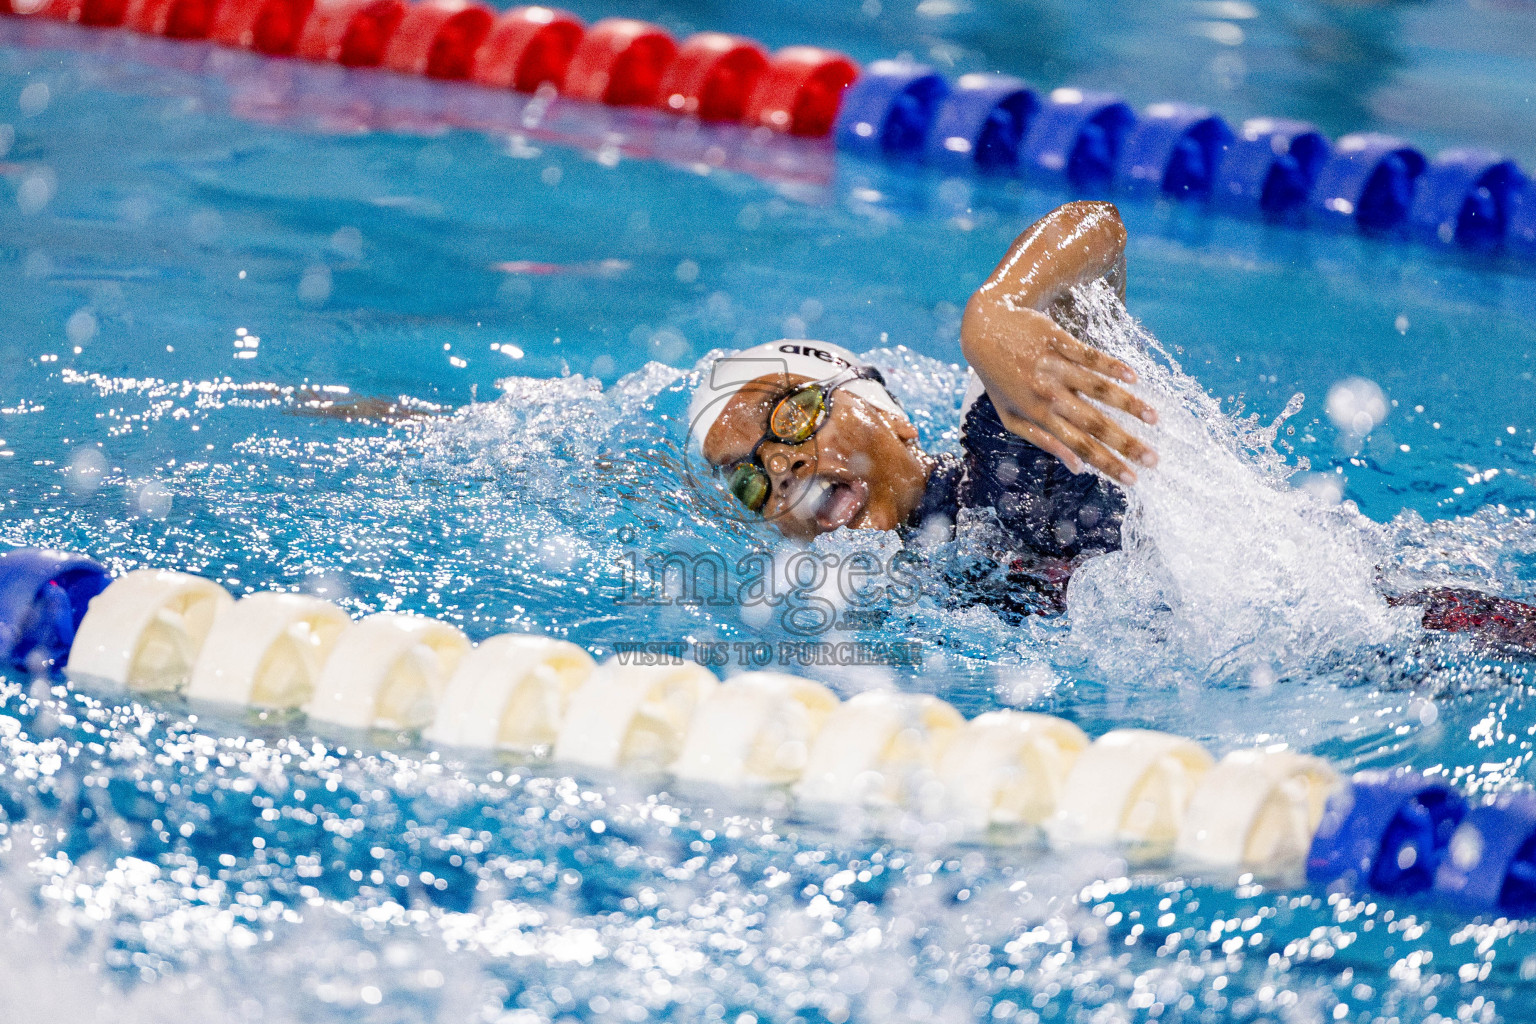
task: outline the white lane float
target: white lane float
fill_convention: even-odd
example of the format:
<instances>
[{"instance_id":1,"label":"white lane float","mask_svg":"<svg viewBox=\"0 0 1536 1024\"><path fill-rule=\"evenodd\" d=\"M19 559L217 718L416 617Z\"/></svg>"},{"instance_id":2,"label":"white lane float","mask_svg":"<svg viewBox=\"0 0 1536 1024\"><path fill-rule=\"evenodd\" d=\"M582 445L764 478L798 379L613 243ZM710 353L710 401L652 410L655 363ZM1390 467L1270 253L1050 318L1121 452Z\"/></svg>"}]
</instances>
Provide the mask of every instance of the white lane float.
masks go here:
<instances>
[{"instance_id":1,"label":"white lane float","mask_svg":"<svg viewBox=\"0 0 1536 1024\"><path fill-rule=\"evenodd\" d=\"M1010 711L985 713L970 723L938 698L890 692L862 694L843 704L821 683L777 673L748 673L721 685L709 671L691 662L656 666L596 665L579 646L541 636L494 636L475 650L454 626L417 616L382 612L354 623L334 604L298 594L263 593L235 601L218 584L189 574L147 569L126 573L91 601L73 645L67 672L74 678L112 682L137 691L186 691L196 698L269 708L305 707L315 720L351 727L414 728L430 724L426 738L446 744L553 754L556 760L605 768L670 768L677 777L733 785L786 785L806 804L910 806L929 814L940 795L948 801L940 814L974 827L1044 824L1057 843L1125 844L1135 851L1173 852L1192 864L1281 875L1304 859L1329 798L1344 782L1327 761L1282 750L1232 751L1217 765L1200 745L1179 736L1139 729L1114 730L1090 745L1076 725L1050 716Z\"/></svg>"},{"instance_id":2,"label":"white lane float","mask_svg":"<svg viewBox=\"0 0 1536 1024\"><path fill-rule=\"evenodd\" d=\"M943 782L948 814L972 829L984 829L991 825L1042 825L1057 810L1059 798L1068 773L1090 741L1080 728L1066 720L1042 714L1006 710L985 713L968 722L962 734L948 746L939 764L939 778Z\"/></svg>"},{"instance_id":3,"label":"white lane float","mask_svg":"<svg viewBox=\"0 0 1536 1024\"><path fill-rule=\"evenodd\" d=\"M910 801L934 773L947 746L962 730L966 721L950 704L931 696L891 692L863 692L834 710L812 745L808 761L795 791L800 799L811 804L865 804L875 806L895 806Z\"/></svg>"},{"instance_id":4,"label":"white lane float","mask_svg":"<svg viewBox=\"0 0 1536 1024\"><path fill-rule=\"evenodd\" d=\"M1139 729L1118 729L1101 736L1081 753L1067 776L1060 795L1058 812L1046 823L1052 839L1065 844L1124 844L1158 849L1171 848L1197 784L1215 763L1209 752L1189 739L1165 733Z\"/></svg>"},{"instance_id":5,"label":"white lane float","mask_svg":"<svg viewBox=\"0 0 1536 1024\"><path fill-rule=\"evenodd\" d=\"M1241 750L1228 753L1201 781L1191 798L1175 845L1178 856L1199 864L1277 872L1293 867L1305 858L1329 797L1343 782L1338 773L1323 759L1287 751Z\"/></svg>"},{"instance_id":6,"label":"white lane float","mask_svg":"<svg viewBox=\"0 0 1536 1024\"><path fill-rule=\"evenodd\" d=\"M72 647L67 670L71 677L104 680L138 691L153 692L178 691L185 686L205 640L217 616L235 603L225 589L206 579L174 571L145 569L132 571L113 581L103 592L91 600Z\"/></svg>"},{"instance_id":7,"label":"white lane float","mask_svg":"<svg viewBox=\"0 0 1536 1024\"><path fill-rule=\"evenodd\" d=\"M708 781L726 785L782 785L799 780L808 760L810 747L840 702L829 688L807 679L780 673L752 672L729 678L704 700L695 714L671 773L683 779Z\"/></svg>"},{"instance_id":8,"label":"white lane float","mask_svg":"<svg viewBox=\"0 0 1536 1024\"><path fill-rule=\"evenodd\" d=\"M223 610L215 619L192 670L187 692L191 698L270 709L297 709L313 697L321 672L335 643L352 622L345 612L330 602L301 594L268 592L249 595Z\"/></svg>"},{"instance_id":9,"label":"white lane float","mask_svg":"<svg viewBox=\"0 0 1536 1024\"><path fill-rule=\"evenodd\" d=\"M585 650L570 642L541 636L504 634L487 639L463 658L447 685L433 722L423 734L428 741L447 745L528 752L547 752L555 744L571 695L588 681L596 666Z\"/></svg>"},{"instance_id":10,"label":"white lane float","mask_svg":"<svg viewBox=\"0 0 1536 1024\"><path fill-rule=\"evenodd\" d=\"M305 709L310 718L352 728L412 729L431 723L446 683L471 644L460 630L438 620L412 615L387 612L364 617L345 630L335 643L316 684L315 691Z\"/></svg>"},{"instance_id":11,"label":"white lane float","mask_svg":"<svg viewBox=\"0 0 1536 1024\"><path fill-rule=\"evenodd\" d=\"M632 767L659 770L668 768L676 760L697 707L720 685L711 671L693 662L679 661L662 665L626 665L610 658L571 697L553 752L554 760L606 769Z\"/></svg>"}]
</instances>

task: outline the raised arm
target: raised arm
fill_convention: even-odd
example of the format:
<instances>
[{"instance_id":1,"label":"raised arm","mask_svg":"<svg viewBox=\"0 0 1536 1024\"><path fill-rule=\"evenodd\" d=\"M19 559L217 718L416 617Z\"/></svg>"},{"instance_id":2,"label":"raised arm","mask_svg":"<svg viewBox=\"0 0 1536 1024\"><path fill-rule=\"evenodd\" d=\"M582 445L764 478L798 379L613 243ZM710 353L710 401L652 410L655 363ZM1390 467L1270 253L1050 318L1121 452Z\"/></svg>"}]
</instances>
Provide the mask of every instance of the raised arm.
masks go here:
<instances>
[{"instance_id":1,"label":"raised arm","mask_svg":"<svg viewBox=\"0 0 1536 1024\"><path fill-rule=\"evenodd\" d=\"M1069 304L1072 287L1104 277L1124 296L1126 232L1115 207L1107 202L1079 201L1059 207L1018 236L1004 259L967 303L961 331L961 350L984 385L1006 428L1061 459L1073 472L1082 472L1089 463L1125 486L1136 482L1130 465L1155 466L1154 451L1114 423L1090 398L1154 424L1157 414L1114 381L1135 382L1135 373L1126 365L1082 343L1057 324L1049 312Z\"/></svg>"}]
</instances>

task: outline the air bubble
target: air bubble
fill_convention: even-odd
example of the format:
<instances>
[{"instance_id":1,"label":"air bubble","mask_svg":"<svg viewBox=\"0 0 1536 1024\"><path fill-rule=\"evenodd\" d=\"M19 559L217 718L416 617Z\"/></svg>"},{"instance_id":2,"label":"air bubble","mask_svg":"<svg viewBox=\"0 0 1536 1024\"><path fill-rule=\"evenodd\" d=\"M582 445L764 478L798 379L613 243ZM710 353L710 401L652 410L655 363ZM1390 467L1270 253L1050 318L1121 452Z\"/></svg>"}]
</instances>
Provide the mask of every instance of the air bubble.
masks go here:
<instances>
[{"instance_id":1,"label":"air bubble","mask_svg":"<svg viewBox=\"0 0 1536 1024\"><path fill-rule=\"evenodd\" d=\"M363 258L363 238L361 233L357 228L348 226L337 229L331 236L329 242L331 249L339 255L345 258L354 260Z\"/></svg>"},{"instance_id":2,"label":"air bubble","mask_svg":"<svg viewBox=\"0 0 1536 1024\"><path fill-rule=\"evenodd\" d=\"M106 460L100 450L94 447L81 447L74 451L65 470L67 486L76 495L89 495L100 487L107 468Z\"/></svg>"},{"instance_id":3,"label":"air bubble","mask_svg":"<svg viewBox=\"0 0 1536 1024\"><path fill-rule=\"evenodd\" d=\"M17 189L17 204L23 214L35 214L45 208L55 197L57 187L56 176L50 168L43 167L28 172Z\"/></svg>"},{"instance_id":4,"label":"air bubble","mask_svg":"<svg viewBox=\"0 0 1536 1024\"><path fill-rule=\"evenodd\" d=\"M51 100L51 91L49 86L42 82L34 82L24 87L19 95L18 106L23 115L29 117L37 116L47 109Z\"/></svg>"},{"instance_id":5,"label":"air bubble","mask_svg":"<svg viewBox=\"0 0 1536 1024\"><path fill-rule=\"evenodd\" d=\"M82 345L95 337L98 331L98 321L91 309L83 308L70 315L66 323L66 335L71 343L75 345Z\"/></svg>"},{"instance_id":6,"label":"air bubble","mask_svg":"<svg viewBox=\"0 0 1536 1024\"><path fill-rule=\"evenodd\" d=\"M173 502L172 492L159 481L150 481L142 484L134 490L132 502L135 509L140 513L152 519L164 519L169 515Z\"/></svg>"},{"instance_id":7,"label":"air bubble","mask_svg":"<svg viewBox=\"0 0 1536 1024\"><path fill-rule=\"evenodd\" d=\"M332 275L330 269L322 264L306 268L298 286L298 296L301 302L312 305L320 305L328 300L332 291Z\"/></svg>"},{"instance_id":8,"label":"air bubble","mask_svg":"<svg viewBox=\"0 0 1536 1024\"><path fill-rule=\"evenodd\" d=\"M1326 403L1326 414L1336 427L1354 439L1362 438L1386 419L1388 406L1385 394L1375 382L1359 377L1351 377L1336 383L1329 391Z\"/></svg>"}]
</instances>

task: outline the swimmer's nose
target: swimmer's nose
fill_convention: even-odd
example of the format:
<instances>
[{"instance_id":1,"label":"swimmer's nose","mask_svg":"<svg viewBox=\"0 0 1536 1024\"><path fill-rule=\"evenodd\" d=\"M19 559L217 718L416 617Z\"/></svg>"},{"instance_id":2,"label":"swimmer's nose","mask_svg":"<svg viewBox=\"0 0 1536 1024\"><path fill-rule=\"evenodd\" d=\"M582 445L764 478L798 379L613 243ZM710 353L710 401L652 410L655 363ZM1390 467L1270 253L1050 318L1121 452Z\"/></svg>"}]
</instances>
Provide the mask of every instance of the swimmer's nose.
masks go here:
<instances>
[{"instance_id":1,"label":"swimmer's nose","mask_svg":"<svg viewBox=\"0 0 1536 1024\"><path fill-rule=\"evenodd\" d=\"M774 484L778 486L801 480L813 474L815 470L814 461L804 453L792 448L786 448L772 453L763 461Z\"/></svg>"}]
</instances>

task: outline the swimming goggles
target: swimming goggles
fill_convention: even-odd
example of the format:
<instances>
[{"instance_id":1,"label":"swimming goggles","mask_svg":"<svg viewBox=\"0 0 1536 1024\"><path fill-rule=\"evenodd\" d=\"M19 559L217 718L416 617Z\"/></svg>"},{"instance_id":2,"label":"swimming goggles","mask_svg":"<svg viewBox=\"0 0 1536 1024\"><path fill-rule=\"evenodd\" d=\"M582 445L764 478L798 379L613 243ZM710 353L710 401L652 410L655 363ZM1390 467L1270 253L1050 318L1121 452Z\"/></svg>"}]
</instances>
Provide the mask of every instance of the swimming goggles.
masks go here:
<instances>
[{"instance_id":1,"label":"swimming goggles","mask_svg":"<svg viewBox=\"0 0 1536 1024\"><path fill-rule=\"evenodd\" d=\"M831 396L837 389L859 380L872 380L884 386L883 376L873 366L851 368L825 380L796 386L777 400L768 418L768 430L754 446L749 457L736 463L727 470L727 486L732 495L751 512L760 512L770 496L771 480L759 454L763 445L771 441L787 445L798 445L807 441L817 433L829 417Z\"/></svg>"}]
</instances>

